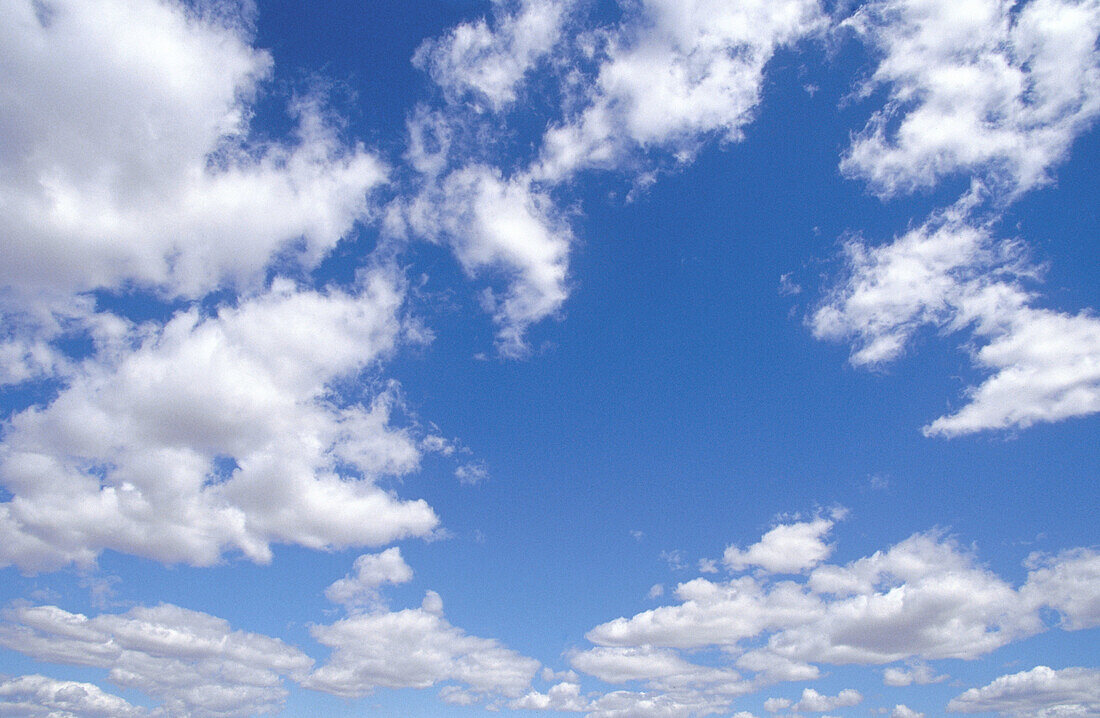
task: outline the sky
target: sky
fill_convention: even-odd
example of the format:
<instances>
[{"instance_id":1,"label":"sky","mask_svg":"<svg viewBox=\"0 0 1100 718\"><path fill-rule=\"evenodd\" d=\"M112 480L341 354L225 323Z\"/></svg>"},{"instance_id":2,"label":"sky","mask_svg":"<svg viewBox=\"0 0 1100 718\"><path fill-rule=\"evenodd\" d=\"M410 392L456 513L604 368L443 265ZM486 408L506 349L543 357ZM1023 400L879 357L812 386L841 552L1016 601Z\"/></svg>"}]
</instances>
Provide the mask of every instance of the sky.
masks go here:
<instances>
[{"instance_id":1,"label":"sky","mask_svg":"<svg viewBox=\"0 0 1100 718\"><path fill-rule=\"evenodd\" d=\"M0 716L102 717L579 715L600 718L848 716L1100 716L1100 181L1100 0L221 0L0 0Z\"/></svg>"}]
</instances>

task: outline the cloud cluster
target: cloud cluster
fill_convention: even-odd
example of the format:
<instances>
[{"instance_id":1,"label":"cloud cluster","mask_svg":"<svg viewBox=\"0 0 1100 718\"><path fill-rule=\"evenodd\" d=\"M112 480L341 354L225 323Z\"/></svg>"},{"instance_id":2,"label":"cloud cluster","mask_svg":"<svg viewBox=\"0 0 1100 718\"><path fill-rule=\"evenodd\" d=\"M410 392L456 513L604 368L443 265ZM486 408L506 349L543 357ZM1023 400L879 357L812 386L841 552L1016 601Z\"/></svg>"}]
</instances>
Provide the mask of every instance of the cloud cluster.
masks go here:
<instances>
[{"instance_id":1,"label":"cloud cluster","mask_svg":"<svg viewBox=\"0 0 1100 718\"><path fill-rule=\"evenodd\" d=\"M204 319L196 309L179 313L162 327L136 329L138 345L113 356L98 355L84 363L51 405L27 409L12 418L0 449L0 479L14 497L0 506L3 562L31 569L55 567L71 561L87 565L105 548L169 562L209 565L231 549L259 562L271 559L271 542L294 543L316 548L383 544L404 536L428 534L439 521L424 501L401 501L374 483L381 476L402 474L417 467L420 451L413 436L388 424L394 397L383 391L367 404L339 399L330 392L334 381L353 377L390 353L401 331L402 288L387 269L365 273L355 293L307 291L279 281L268 292Z\"/></svg>"},{"instance_id":2,"label":"cloud cluster","mask_svg":"<svg viewBox=\"0 0 1100 718\"><path fill-rule=\"evenodd\" d=\"M840 166L845 175L866 180L873 191L885 197L933 187L946 178L969 175L973 187L957 203L889 243L875 246L858 239L845 243L846 274L809 319L817 337L853 340L852 364L877 365L897 358L922 325L949 331L969 328L974 336L973 363L989 377L967 390L965 406L924 426L925 435L953 436L987 430L1020 428L1100 412L1100 322L1091 311L1069 314L1040 306L1039 296L1021 286L1021 277L1036 278L1038 269L1026 265L1021 242L994 239L993 228L1008 204L1027 190L1050 182L1052 168L1065 157L1073 140L1090 127L1100 113L1100 4L1090 0L1032 0L1023 4L996 0L875 0L861 7L841 25L855 30L876 55L877 67L861 91L866 97L883 88L888 100L853 141ZM989 216L979 218L983 204Z\"/></svg>"},{"instance_id":3,"label":"cloud cluster","mask_svg":"<svg viewBox=\"0 0 1100 718\"><path fill-rule=\"evenodd\" d=\"M1057 612L1062 629L1075 630L1095 625L1100 555L1089 549L1077 549L1054 556L1030 556L1028 580L1017 588L981 566L973 555L939 532L919 533L887 549L845 564L818 563L797 580L763 572L720 580L699 577L676 587L676 603L598 625L585 635L595 646L570 656L573 668L612 684L641 682L650 701L656 696L686 706L697 700L728 706L734 697L777 682L811 680L820 676L820 665L888 665L887 683L895 685L941 681L925 662L940 659L976 659L1010 643L1047 630L1046 611ZM862 697L855 690L828 697L808 687L798 701L778 697L771 704L774 710L827 711L857 703ZM725 658L715 668L688 661L687 655L716 650Z\"/></svg>"},{"instance_id":4,"label":"cloud cluster","mask_svg":"<svg viewBox=\"0 0 1100 718\"><path fill-rule=\"evenodd\" d=\"M285 677L300 680L308 673L313 661L297 649L268 636L232 630L226 620L164 603L155 607L139 607L122 614L104 614L91 618L52 606L15 606L4 611L0 632L0 644L39 660L108 669L108 680L121 687L136 689L161 701L171 715L216 716L247 716L279 709L287 693L281 681ZM73 707L56 706L80 715L98 715L93 710L114 711L110 715L139 715L123 701L81 684L64 684L27 676L7 684L12 696L34 691L31 700L70 701Z\"/></svg>"},{"instance_id":5,"label":"cloud cluster","mask_svg":"<svg viewBox=\"0 0 1100 718\"><path fill-rule=\"evenodd\" d=\"M886 87L888 102L855 138L840 166L847 175L866 179L875 191L885 196L933 186L939 179L959 173L973 173L1013 194L1050 181L1049 168L1064 158L1073 140L1100 115L1100 55L1095 48L1100 26L1100 4L1087 0L1035 0L1019 4L1002 0L875 0L862 6L844 25L855 30L880 58L874 72L861 91L865 95Z\"/></svg>"},{"instance_id":6,"label":"cloud cluster","mask_svg":"<svg viewBox=\"0 0 1100 718\"><path fill-rule=\"evenodd\" d=\"M853 239L846 244L846 273L809 319L816 337L852 340L855 346L850 360L856 365L880 365L899 356L921 327L931 326L943 331L970 330L977 343L972 362L991 376L966 392L967 404L950 415L934 420L923 429L927 435L952 436L990 429L1025 428L1033 424L1100 412L1100 319L1088 312L1069 314L1036 306L1040 297L1023 285L1039 271L1028 263L1021 243L995 240L989 225L974 221L974 205L982 191L976 188L959 202L887 244L875 246Z\"/></svg>"}]
</instances>

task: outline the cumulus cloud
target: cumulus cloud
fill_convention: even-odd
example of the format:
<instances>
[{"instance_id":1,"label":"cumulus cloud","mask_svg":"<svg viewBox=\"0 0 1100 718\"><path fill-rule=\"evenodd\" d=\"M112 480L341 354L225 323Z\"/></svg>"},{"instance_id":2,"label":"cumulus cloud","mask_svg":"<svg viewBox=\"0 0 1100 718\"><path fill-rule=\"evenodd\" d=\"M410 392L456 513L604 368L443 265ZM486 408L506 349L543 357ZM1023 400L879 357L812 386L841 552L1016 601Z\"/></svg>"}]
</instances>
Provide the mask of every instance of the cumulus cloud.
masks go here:
<instances>
[{"instance_id":1,"label":"cumulus cloud","mask_svg":"<svg viewBox=\"0 0 1100 718\"><path fill-rule=\"evenodd\" d=\"M224 13L198 14L180 3L143 0L52 1L46 14L31 0L18 0L0 9L0 70L6 79L0 98L0 195L5 235L0 262L0 285L12 288L26 301L39 301L43 296L137 283L171 295L199 296L227 282L250 284L263 279L263 270L278 251L311 267L368 212L367 192L386 178L383 164L361 147L341 144L318 101L301 99L290 107L299 120L295 136L287 143L254 142L249 133L250 104L273 66L270 54L253 48L237 23Z\"/></svg>"},{"instance_id":2,"label":"cumulus cloud","mask_svg":"<svg viewBox=\"0 0 1100 718\"><path fill-rule=\"evenodd\" d=\"M389 424L397 395L385 389L365 403L343 402L329 392L334 381L355 376L390 354L401 332L401 284L388 269L365 272L355 292L299 290L288 282L277 282L270 291L206 318L194 309L179 313L162 327L137 327L132 334L133 347L88 359L51 404L28 409L11 418L0 451L0 480L13 497L0 505L3 562L31 569L55 567L71 561L87 565L105 548L169 562L208 565L233 549L256 561L270 560L272 542L293 543L315 548L383 544L404 536L427 535L439 521L424 501L403 501L376 485L377 477L403 474L417 467L420 454L414 436Z\"/></svg>"},{"instance_id":3,"label":"cumulus cloud","mask_svg":"<svg viewBox=\"0 0 1100 718\"><path fill-rule=\"evenodd\" d=\"M890 667L883 670L883 681L885 685L899 687L913 685L926 685L941 682L947 679L947 675L938 675L929 664L919 661L911 661L906 667Z\"/></svg>"},{"instance_id":4,"label":"cumulus cloud","mask_svg":"<svg viewBox=\"0 0 1100 718\"><path fill-rule=\"evenodd\" d=\"M437 594L429 591L421 607L393 612L381 611L355 614L329 625L312 626L311 633L317 642L333 650L329 659L302 682L306 687L346 697L364 696L377 688L427 688L444 681L454 681L464 684L471 695L502 695L516 699L527 692L540 664L504 646L495 640L471 636L448 622L442 615L442 602Z\"/></svg>"},{"instance_id":5,"label":"cumulus cloud","mask_svg":"<svg viewBox=\"0 0 1100 718\"><path fill-rule=\"evenodd\" d=\"M814 712L824 712L833 710L837 708L854 706L862 702L863 698L859 692L853 689L844 689L835 696L824 695L811 688L805 688L799 701L792 706L793 711Z\"/></svg>"},{"instance_id":6,"label":"cumulus cloud","mask_svg":"<svg viewBox=\"0 0 1100 718\"><path fill-rule=\"evenodd\" d=\"M1039 666L1031 670L999 677L985 687L970 689L949 702L947 708L950 712L973 713L995 712L1008 716L1036 718L1056 718L1066 716L1090 716L1100 713L1100 671L1087 668L1069 668L1057 670L1044 666Z\"/></svg>"},{"instance_id":7,"label":"cumulus cloud","mask_svg":"<svg viewBox=\"0 0 1100 718\"><path fill-rule=\"evenodd\" d=\"M1036 276L1039 271L1028 263L1021 243L995 240L989 225L974 221L973 214L983 191L978 185L959 202L891 242L877 247L856 239L846 243L846 273L809 319L818 338L850 340L854 346L850 361L857 366L878 366L899 357L920 328L930 326L946 332L969 329L979 344L972 354L974 365L990 374L982 383L965 391L967 403L955 412L930 422L924 429L926 435L953 436L986 430L1016 428L1100 412L1100 320L1088 312L1069 314L1035 306L1039 298L1021 284L1023 279Z\"/></svg>"},{"instance_id":8,"label":"cumulus cloud","mask_svg":"<svg viewBox=\"0 0 1100 718\"><path fill-rule=\"evenodd\" d=\"M39 675L27 675L0 681L0 715L17 715L29 718L133 718L149 715L146 711L129 703L122 698L107 693L94 684L58 680Z\"/></svg>"},{"instance_id":9,"label":"cumulus cloud","mask_svg":"<svg viewBox=\"0 0 1100 718\"><path fill-rule=\"evenodd\" d=\"M313 661L298 650L275 638L234 630L223 619L163 603L153 608L139 607L122 614L103 614L90 618L51 606L18 606L5 610L0 628L0 645L43 661L89 666L108 670L108 680L121 687L138 690L160 701L170 714L201 716L247 716L279 709L287 693L281 678L301 679L308 673ZM79 715L139 715L136 709L130 710L125 702L82 684L27 677L3 684L0 694L32 701L51 701ZM71 700L73 710L60 704ZM118 712L97 713L98 709Z\"/></svg>"},{"instance_id":10,"label":"cumulus cloud","mask_svg":"<svg viewBox=\"0 0 1100 718\"><path fill-rule=\"evenodd\" d=\"M455 101L471 94L475 101L486 104L492 110L499 111L515 101L518 87L528 72L559 43L571 0L495 0L492 27L485 17L476 21L460 23L441 38L424 42L414 56L413 63L428 71L432 79Z\"/></svg>"},{"instance_id":11,"label":"cumulus cloud","mask_svg":"<svg viewBox=\"0 0 1100 718\"><path fill-rule=\"evenodd\" d=\"M796 581L761 572L718 582L701 577L679 585L674 593L680 602L600 624L585 635L597 647L575 654L570 660L576 669L610 683L644 681L650 695L676 695L688 689L712 702L775 682L813 680L821 674L818 665L881 665L906 660L910 669L888 668L885 677L889 686L942 681L924 661L979 658L1007 644L1046 630L1045 610L1059 611L1064 630L1088 627L1100 583L1091 579L1096 555L1084 548L1049 557L1032 557L1027 564L1033 569L1024 585L1016 587L981 566L972 554L938 532L918 533L889 548L845 564L821 563ZM826 712L862 699L854 690L829 697L809 688L793 710ZM719 649L730 666L753 673L743 678L727 666L705 667L689 663L683 653ZM787 710L797 702L778 698L770 704L776 710Z\"/></svg>"},{"instance_id":12,"label":"cumulus cloud","mask_svg":"<svg viewBox=\"0 0 1100 718\"><path fill-rule=\"evenodd\" d=\"M378 606L381 600L379 589L383 584L398 584L410 581L413 576L412 570L404 560L398 547L394 547L377 554L366 554L357 558L354 564L354 574L350 574L330 585L325 592L326 599L349 609Z\"/></svg>"},{"instance_id":13,"label":"cumulus cloud","mask_svg":"<svg viewBox=\"0 0 1100 718\"><path fill-rule=\"evenodd\" d=\"M903 704L897 704L891 712L890 714L890 718L924 718L925 713L914 710Z\"/></svg>"},{"instance_id":14,"label":"cumulus cloud","mask_svg":"<svg viewBox=\"0 0 1100 718\"><path fill-rule=\"evenodd\" d=\"M778 48L794 43L822 27L822 13L816 0L755 0L730 4L716 0L647 0L630 8L622 25L602 39L595 81L584 84L582 110L550 128L543 139L541 158L531 173L540 180L560 183L584 168L616 168L633 149L662 148L686 158L706 136L738 141L758 104L765 66Z\"/></svg>"},{"instance_id":15,"label":"cumulus cloud","mask_svg":"<svg viewBox=\"0 0 1100 718\"><path fill-rule=\"evenodd\" d=\"M818 518L813 521L779 525L767 532L759 542L743 550L732 546L725 549L722 562L731 570L740 571L755 565L770 573L796 573L812 567L827 558L832 553L832 547L824 542L823 538L835 524L831 519Z\"/></svg>"},{"instance_id":16,"label":"cumulus cloud","mask_svg":"<svg viewBox=\"0 0 1100 718\"><path fill-rule=\"evenodd\" d=\"M537 190L529 180L521 176L506 178L498 171L486 165L474 165L457 170L414 200L408 208L408 225L416 234L451 245L464 270L471 276L496 273L502 275L507 286L503 292L485 291L482 301L498 326L497 347L504 356L522 356L528 349L524 335L530 325L556 313L568 296L568 264L572 232L547 195Z\"/></svg>"},{"instance_id":17,"label":"cumulus cloud","mask_svg":"<svg viewBox=\"0 0 1100 718\"><path fill-rule=\"evenodd\" d=\"M588 710L590 706L589 701L581 696L581 688L579 684L574 682L562 682L552 686L545 694L533 691L510 703L509 707L516 709L537 710L547 710L571 712L582 712Z\"/></svg>"},{"instance_id":18,"label":"cumulus cloud","mask_svg":"<svg viewBox=\"0 0 1100 718\"><path fill-rule=\"evenodd\" d=\"M1022 4L1001 0L877 0L861 7L847 22L880 57L876 69L862 91L866 95L885 86L888 102L855 138L840 167L848 175L866 179L877 193L888 195L933 186L940 178L960 173L974 173L1014 194L1048 181L1050 167L1063 159L1075 137L1090 126L1100 111L1100 54L1095 47L1100 30L1100 5L1090 0L1035 0Z\"/></svg>"}]
</instances>

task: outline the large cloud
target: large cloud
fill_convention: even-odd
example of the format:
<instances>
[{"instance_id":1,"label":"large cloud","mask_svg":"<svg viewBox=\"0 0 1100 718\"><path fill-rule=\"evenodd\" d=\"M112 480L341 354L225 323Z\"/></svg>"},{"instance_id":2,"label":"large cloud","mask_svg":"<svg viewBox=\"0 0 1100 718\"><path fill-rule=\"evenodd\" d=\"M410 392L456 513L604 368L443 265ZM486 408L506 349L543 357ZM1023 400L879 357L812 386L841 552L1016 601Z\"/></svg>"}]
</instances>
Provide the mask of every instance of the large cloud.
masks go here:
<instances>
[{"instance_id":1,"label":"large cloud","mask_svg":"<svg viewBox=\"0 0 1100 718\"><path fill-rule=\"evenodd\" d=\"M1075 630L1091 626L1100 585L1093 579L1098 559L1094 551L1078 549L1053 556L1028 558L1031 571L1024 585L1016 587L979 565L974 556L938 532L917 534L885 550L845 564L821 563L800 580L780 579L765 572L718 581L699 577L676 587L676 603L614 620L593 628L586 637L597 646L572 655L572 666L611 684L641 681L648 690L646 701L663 699L681 704L687 696L727 706L735 695L777 682L813 680L820 675L818 665L887 665L905 662L913 667L910 674L893 665L891 684L941 681L924 661L943 659L977 659L1009 643L1048 629L1043 617L1048 609L1060 613L1062 629ZM853 691L830 697L808 688L795 710L828 710L857 701L860 695ZM695 653L718 648L727 663L709 667L688 663L683 652ZM749 674L742 678L733 666Z\"/></svg>"},{"instance_id":2,"label":"large cloud","mask_svg":"<svg viewBox=\"0 0 1100 718\"><path fill-rule=\"evenodd\" d=\"M1100 53L1095 46L1100 29L1100 4L1092 0L1034 0L1022 4L1005 0L876 0L865 5L848 21L881 58L863 92L869 94L878 87L886 87L889 100L855 139L841 165L846 174L867 179L876 191L885 195L933 186L940 178L958 173L976 173L1009 192L1018 192L1048 181L1050 167L1064 157L1074 139L1100 114Z\"/></svg>"},{"instance_id":3,"label":"large cloud","mask_svg":"<svg viewBox=\"0 0 1100 718\"><path fill-rule=\"evenodd\" d=\"M420 453L415 436L388 423L396 395L385 389L362 402L362 390L346 401L331 391L334 381L355 377L391 352L401 332L402 285L389 269L364 272L354 293L305 291L280 281L269 292L205 318L195 309L178 314L162 328L134 328L134 346L88 359L57 398L46 407L33 407L12 418L0 450L0 480L14 497L0 506L3 562L37 570L69 562L88 563L104 549L203 566L218 561L223 551L235 550L256 561L270 560L270 542L295 543L316 548L382 544L404 536L426 534L436 526L437 517L423 501L401 501L375 484L378 477L403 474L417 467Z\"/></svg>"},{"instance_id":4,"label":"large cloud","mask_svg":"<svg viewBox=\"0 0 1100 718\"><path fill-rule=\"evenodd\" d=\"M876 247L855 239L846 244L847 273L812 315L811 326L819 338L852 340L854 348L850 361L857 365L879 365L898 357L921 327L932 326L948 332L969 328L979 343L972 361L991 376L967 391L967 404L954 413L931 422L924 430L926 434L950 436L991 429L1022 427L1100 412L1100 320L1090 313L1069 314L1035 306L1040 298L1021 282L1039 271L1027 263L1020 243L995 239L990 226L974 220L974 206L982 190L975 189L951 208L933 215L928 221L890 242Z\"/></svg>"},{"instance_id":5,"label":"large cloud","mask_svg":"<svg viewBox=\"0 0 1100 718\"><path fill-rule=\"evenodd\" d=\"M170 294L201 295L227 281L254 283L275 253L283 250L309 265L319 260L367 211L366 192L385 178L383 165L360 147L342 146L317 103L302 98L290 108L299 120L296 137L286 145L251 141L249 104L273 66L270 55L252 48L236 23L226 24L217 13L203 15L178 3L141 0L105 0L101 2L21 0L4 4L0 14L0 72L5 78L0 94L0 205L4 219L0 283L32 299L41 293L65 293L129 283L152 286Z\"/></svg>"}]
</instances>

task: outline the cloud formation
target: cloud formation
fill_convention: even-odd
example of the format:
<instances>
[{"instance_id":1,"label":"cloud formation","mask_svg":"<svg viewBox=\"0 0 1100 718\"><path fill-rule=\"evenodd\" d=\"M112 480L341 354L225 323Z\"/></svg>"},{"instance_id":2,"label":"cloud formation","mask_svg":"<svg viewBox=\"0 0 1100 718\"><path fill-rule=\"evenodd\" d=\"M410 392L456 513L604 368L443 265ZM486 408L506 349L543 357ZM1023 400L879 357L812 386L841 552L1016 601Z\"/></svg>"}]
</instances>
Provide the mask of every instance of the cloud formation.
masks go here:
<instances>
[{"instance_id":1,"label":"cloud formation","mask_svg":"<svg viewBox=\"0 0 1100 718\"><path fill-rule=\"evenodd\" d=\"M971 713L994 712L1013 717L1054 718L1062 716L1088 716L1100 713L1100 671L1086 668L1069 668L1057 670L1044 666L1039 666L1030 670L999 677L985 687L969 689L948 703L947 709L952 712Z\"/></svg>"},{"instance_id":2,"label":"cloud formation","mask_svg":"<svg viewBox=\"0 0 1100 718\"><path fill-rule=\"evenodd\" d=\"M282 678L300 679L308 673L313 661L298 650L274 638L232 629L226 621L213 616L167 604L151 607L139 607L122 614L104 614L90 618L51 606L17 606L5 610L0 628L0 645L43 661L108 669L107 679L120 687L138 690L163 702L163 708L173 715L208 716L250 716L279 709L287 693ZM97 715L94 710L111 711L110 715L140 715L124 701L82 684L67 684L26 676L21 680L4 684L12 696L27 695L26 700L55 702L58 708L82 715ZM61 704L69 700L72 709Z\"/></svg>"},{"instance_id":3,"label":"cloud formation","mask_svg":"<svg viewBox=\"0 0 1100 718\"><path fill-rule=\"evenodd\" d=\"M1064 159L1073 140L1100 115L1100 55L1095 47L1100 31L1100 4L1087 0L1034 0L1025 4L995 0L877 0L861 6L843 25L854 30L880 58L874 72L861 91L864 96L885 87L889 100L854 139L840 166L845 174L867 180L874 191L885 196L931 187L942 178L961 173L973 174L1013 195L1049 181L1051 167Z\"/></svg>"}]
</instances>

